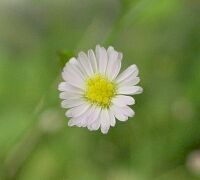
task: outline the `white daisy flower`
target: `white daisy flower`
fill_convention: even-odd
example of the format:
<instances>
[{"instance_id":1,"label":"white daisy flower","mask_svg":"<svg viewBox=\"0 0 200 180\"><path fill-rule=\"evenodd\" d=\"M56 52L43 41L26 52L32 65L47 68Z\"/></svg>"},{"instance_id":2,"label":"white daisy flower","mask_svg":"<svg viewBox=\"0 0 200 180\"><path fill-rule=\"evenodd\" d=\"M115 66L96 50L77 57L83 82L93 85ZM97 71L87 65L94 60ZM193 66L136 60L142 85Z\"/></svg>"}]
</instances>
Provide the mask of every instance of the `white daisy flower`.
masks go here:
<instances>
[{"instance_id":1,"label":"white daisy flower","mask_svg":"<svg viewBox=\"0 0 200 180\"><path fill-rule=\"evenodd\" d=\"M80 52L77 58L71 58L66 64L61 75L65 81L60 83L58 88L61 92L59 98L63 99L61 106L67 109L66 115L69 119L68 124L70 126L86 127L90 130L97 130L100 128L102 133L106 134L111 126L114 127L116 123L116 118L120 121L126 121L129 117L133 117L135 113L129 106L134 104L135 100L130 95L140 94L143 90L140 86L136 86L140 80L138 76L139 71L136 65L132 65L119 75L121 67L122 53L118 52L111 46L106 50L104 47L97 45L95 51L90 49L87 54Z\"/></svg>"}]
</instances>

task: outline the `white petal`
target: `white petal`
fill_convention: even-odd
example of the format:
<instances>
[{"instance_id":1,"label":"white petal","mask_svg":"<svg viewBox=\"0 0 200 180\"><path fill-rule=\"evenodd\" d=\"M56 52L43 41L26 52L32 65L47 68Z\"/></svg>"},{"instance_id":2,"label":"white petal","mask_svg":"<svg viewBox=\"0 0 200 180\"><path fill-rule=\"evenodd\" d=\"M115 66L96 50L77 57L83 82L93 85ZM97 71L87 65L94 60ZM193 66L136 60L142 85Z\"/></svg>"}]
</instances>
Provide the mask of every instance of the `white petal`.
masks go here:
<instances>
[{"instance_id":1,"label":"white petal","mask_svg":"<svg viewBox=\"0 0 200 180\"><path fill-rule=\"evenodd\" d=\"M117 91L117 94L125 94L130 95L139 94L143 92L143 89L139 86L129 86L131 87L127 86L121 86L123 87L119 87Z\"/></svg>"},{"instance_id":2,"label":"white petal","mask_svg":"<svg viewBox=\"0 0 200 180\"><path fill-rule=\"evenodd\" d=\"M83 99L69 99L65 100L61 102L61 106L64 108L70 108L74 107L79 106L85 103Z\"/></svg>"},{"instance_id":3,"label":"white petal","mask_svg":"<svg viewBox=\"0 0 200 180\"><path fill-rule=\"evenodd\" d=\"M69 110L67 111L66 111L65 115L67 116L65 117L72 118L73 115L72 114Z\"/></svg>"},{"instance_id":4,"label":"white petal","mask_svg":"<svg viewBox=\"0 0 200 180\"><path fill-rule=\"evenodd\" d=\"M84 79L87 77L87 74L82 66L77 59L73 58L71 59L70 59L69 63L74 65L76 67L77 71L78 71L82 74Z\"/></svg>"},{"instance_id":5,"label":"white petal","mask_svg":"<svg viewBox=\"0 0 200 180\"><path fill-rule=\"evenodd\" d=\"M84 75L79 69L79 65L78 61L74 58L71 58L68 63L67 62L64 68L63 67L63 72L66 73L71 74L75 74L79 78L83 80L84 80Z\"/></svg>"},{"instance_id":6,"label":"white petal","mask_svg":"<svg viewBox=\"0 0 200 180\"><path fill-rule=\"evenodd\" d=\"M81 89L84 89L84 82L83 78L72 69L68 66L69 67L66 67L62 73L62 76L64 80L73 86Z\"/></svg>"},{"instance_id":7,"label":"white petal","mask_svg":"<svg viewBox=\"0 0 200 180\"><path fill-rule=\"evenodd\" d=\"M94 50L89 49L91 50L88 50L88 57L91 62L92 68L93 68L93 72L96 73L98 69L97 62L95 55L93 51Z\"/></svg>"},{"instance_id":8,"label":"white petal","mask_svg":"<svg viewBox=\"0 0 200 180\"><path fill-rule=\"evenodd\" d=\"M84 70L87 74L89 76L93 74L93 70L91 65L87 56L84 52L80 52L78 56L78 61L81 65Z\"/></svg>"},{"instance_id":9,"label":"white petal","mask_svg":"<svg viewBox=\"0 0 200 180\"><path fill-rule=\"evenodd\" d=\"M70 126L70 127L75 125L76 124L76 120L72 118L68 121L68 126Z\"/></svg>"},{"instance_id":10,"label":"white petal","mask_svg":"<svg viewBox=\"0 0 200 180\"><path fill-rule=\"evenodd\" d=\"M80 76L82 80L85 80L85 75L80 69L78 61L77 62L76 58L71 58L69 61L69 66L68 64L69 69L71 69L75 72Z\"/></svg>"},{"instance_id":11,"label":"white petal","mask_svg":"<svg viewBox=\"0 0 200 180\"><path fill-rule=\"evenodd\" d=\"M100 117L96 120L96 121L89 126L89 129L94 131L99 129L101 124Z\"/></svg>"},{"instance_id":12,"label":"white petal","mask_svg":"<svg viewBox=\"0 0 200 180\"><path fill-rule=\"evenodd\" d=\"M69 63L74 65L78 65L78 62L76 58L75 57L71 57L73 58L70 58ZM67 66L67 63L66 64Z\"/></svg>"},{"instance_id":13,"label":"white petal","mask_svg":"<svg viewBox=\"0 0 200 180\"><path fill-rule=\"evenodd\" d=\"M124 121L128 120L128 116L127 116L122 113L122 111L121 107L119 107L115 105L114 104L111 108L111 109L115 116L119 121Z\"/></svg>"},{"instance_id":14,"label":"white petal","mask_svg":"<svg viewBox=\"0 0 200 180\"><path fill-rule=\"evenodd\" d=\"M132 65L129 67L117 77L116 82L119 83L123 81L127 78L132 77L130 76L135 77L138 75L139 71L136 65Z\"/></svg>"},{"instance_id":15,"label":"white petal","mask_svg":"<svg viewBox=\"0 0 200 180\"><path fill-rule=\"evenodd\" d=\"M85 77L84 76L80 71L78 67L73 63L71 63L77 61L75 60L77 59L73 58L69 60L71 61L70 62L66 64L63 70L62 75L63 79L67 82L74 86L82 89L84 85L85 81Z\"/></svg>"},{"instance_id":16,"label":"white petal","mask_svg":"<svg viewBox=\"0 0 200 180\"><path fill-rule=\"evenodd\" d=\"M60 84L59 82L58 89L60 91L65 91L66 87L66 82L61 82Z\"/></svg>"},{"instance_id":17,"label":"white petal","mask_svg":"<svg viewBox=\"0 0 200 180\"><path fill-rule=\"evenodd\" d=\"M123 53L119 52L118 53L118 58L121 62L123 58Z\"/></svg>"},{"instance_id":18,"label":"white petal","mask_svg":"<svg viewBox=\"0 0 200 180\"><path fill-rule=\"evenodd\" d=\"M60 99L70 99L68 100L78 99L82 98L82 95L80 94L65 92L61 92L59 95Z\"/></svg>"},{"instance_id":19,"label":"white petal","mask_svg":"<svg viewBox=\"0 0 200 180\"><path fill-rule=\"evenodd\" d=\"M88 119L90 116L92 112L92 105L89 106L89 107L84 113L79 116L75 118L77 123L75 124L79 127L86 127L88 124Z\"/></svg>"},{"instance_id":20,"label":"white petal","mask_svg":"<svg viewBox=\"0 0 200 180\"><path fill-rule=\"evenodd\" d=\"M107 67L106 74L110 80L112 80L116 78L120 71L121 67L121 63L122 55L121 53L117 53L116 51L112 50L110 50L108 63Z\"/></svg>"},{"instance_id":21,"label":"white petal","mask_svg":"<svg viewBox=\"0 0 200 180\"><path fill-rule=\"evenodd\" d=\"M97 61L98 61L100 57L100 53L101 49L100 45L96 45L95 51L96 55L96 57Z\"/></svg>"},{"instance_id":22,"label":"white petal","mask_svg":"<svg viewBox=\"0 0 200 180\"><path fill-rule=\"evenodd\" d=\"M108 113L108 110L106 109L102 109L101 115L100 119L101 117L101 132L104 134L106 134L108 131L110 127L110 117Z\"/></svg>"},{"instance_id":23,"label":"white petal","mask_svg":"<svg viewBox=\"0 0 200 180\"><path fill-rule=\"evenodd\" d=\"M133 86L139 83L140 82L140 78L139 77L129 76L129 77L119 83L120 86Z\"/></svg>"},{"instance_id":24,"label":"white petal","mask_svg":"<svg viewBox=\"0 0 200 180\"><path fill-rule=\"evenodd\" d=\"M112 110L110 108L108 112L109 112L110 122L110 124L113 128L115 126L116 122L114 114Z\"/></svg>"},{"instance_id":25,"label":"white petal","mask_svg":"<svg viewBox=\"0 0 200 180\"><path fill-rule=\"evenodd\" d=\"M109 46L107 50L108 56L110 56L110 54L114 51L114 47L110 46Z\"/></svg>"},{"instance_id":26,"label":"white petal","mask_svg":"<svg viewBox=\"0 0 200 180\"><path fill-rule=\"evenodd\" d=\"M101 110L101 108L97 106L94 105L93 108L95 108L91 110L91 112L92 110L91 115L88 119L88 129L93 130L91 128L91 124L93 124L99 117Z\"/></svg>"},{"instance_id":27,"label":"white petal","mask_svg":"<svg viewBox=\"0 0 200 180\"><path fill-rule=\"evenodd\" d=\"M136 114L135 113L129 106L124 106L126 107L121 107L121 111L125 116L132 117Z\"/></svg>"},{"instance_id":28,"label":"white petal","mask_svg":"<svg viewBox=\"0 0 200 180\"><path fill-rule=\"evenodd\" d=\"M90 109L90 114L87 118L87 127L91 124L91 120L96 114L95 115L95 110L96 106L94 105L92 105Z\"/></svg>"},{"instance_id":29,"label":"white petal","mask_svg":"<svg viewBox=\"0 0 200 180\"><path fill-rule=\"evenodd\" d=\"M123 118L121 119L116 118L119 120L124 121L128 119L128 117L132 117L136 114L135 113L129 106L120 107L115 105L112 106L114 107L112 107L114 111L114 114L120 118Z\"/></svg>"},{"instance_id":30,"label":"white petal","mask_svg":"<svg viewBox=\"0 0 200 180\"><path fill-rule=\"evenodd\" d=\"M107 66L108 59L107 52L105 48L101 47L98 45L96 47L96 54L98 63L98 67L99 71L101 74L105 74Z\"/></svg>"},{"instance_id":31,"label":"white petal","mask_svg":"<svg viewBox=\"0 0 200 180\"><path fill-rule=\"evenodd\" d=\"M75 93L67 92L61 92L59 96L61 97L59 98L64 100L67 99L78 99L84 97L82 96L84 95Z\"/></svg>"},{"instance_id":32,"label":"white petal","mask_svg":"<svg viewBox=\"0 0 200 180\"><path fill-rule=\"evenodd\" d=\"M95 118L96 120L92 123L88 125L88 129L94 131L94 130L98 130L101 124L101 113L102 109L101 108L97 109L97 110L95 114Z\"/></svg>"},{"instance_id":33,"label":"white petal","mask_svg":"<svg viewBox=\"0 0 200 180\"><path fill-rule=\"evenodd\" d=\"M86 101L85 103L81 105L70 109L66 112L66 116L69 116L74 118L78 117L86 112L90 106L90 103L89 105Z\"/></svg>"},{"instance_id":34,"label":"white petal","mask_svg":"<svg viewBox=\"0 0 200 180\"><path fill-rule=\"evenodd\" d=\"M80 120L79 120L75 118L71 118L68 122L68 126L74 126L81 127L80 124Z\"/></svg>"},{"instance_id":35,"label":"white petal","mask_svg":"<svg viewBox=\"0 0 200 180\"><path fill-rule=\"evenodd\" d=\"M63 91L67 94L68 92L69 95L73 95L78 94L80 95L84 93L84 91L69 84L65 82L61 82L58 87L59 90L62 91Z\"/></svg>"},{"instance_id":36,"label":"white petal","mask_svg":"<svg viewBox=\"0 0 200 180\"><path fill-rule=\"evenodd\" d=\"M118 57L116 63L113 68L114 68L113 71L113 73L112 80L116 78L118 75L120 71L121 67L121 61L123 56L122 53L118 53Z\"/></svg>"},{"instance_id":37,"label":"white petal","mask_svg":"<svg viewBox=\"0 0 200 180\"><path fill-rule=\"evenodd\" d=\"M68 122L68 126L72 126L83 127L81 126L82 122L80 119L75 118L71 118Z\"/></svg>"},{"instance_id":38,"label":"white petal","mask_svg":"<svg viewBox=\"0 0 200 180\"><path fill-rule=\"evenodd\" d=\"M114 98L113 98L112 102L114 102L112 103L118 106L121 107L128 105L132 105L136 103L135 102L134 98L133 98L129 96L122 95L118 95Z\"/></svg>"},{"instance_id":39,"label":"white petal","mask_svg":"<svg viewBox=\"0 0 200 180\"><path fill-rule=\"evenodd\" d=\"M68 98L68 94L64 93L66 92L62 92L59 94L59 98L62 99L67 99Z\"/></svg>"}]
</instances>

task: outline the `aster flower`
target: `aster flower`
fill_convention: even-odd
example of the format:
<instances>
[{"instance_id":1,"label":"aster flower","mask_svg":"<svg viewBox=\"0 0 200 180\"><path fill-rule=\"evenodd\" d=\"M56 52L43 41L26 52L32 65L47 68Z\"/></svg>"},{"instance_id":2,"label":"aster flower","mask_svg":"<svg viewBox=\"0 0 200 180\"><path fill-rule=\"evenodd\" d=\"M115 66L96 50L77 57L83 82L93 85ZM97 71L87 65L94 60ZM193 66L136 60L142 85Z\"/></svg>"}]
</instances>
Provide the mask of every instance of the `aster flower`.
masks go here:
<instances>
[{"instance_id":1,"label":"aster flower","mask_svg":"<svg viewBox=\"0 0 200 180\"><path fill-rule=\"evenodd\" d=\"M135 100L131 95L139 94L143 91L141 87L136 85L141 80L138 76L139 71L136 65L132 65L119 75L121 67L122 53L118 52L111 46L106 50L104 47L97 45L95 51L90 49L87 54L83 52L79 53L77 58L71 58L66 64L61 75L65 81L60 83L58 88L61 92L59 98L63 99L61 106L67 109L66 115L69 119L68 124L70 126L86 127L90 130L97 130L100 128L102 133L106 134L111 126L114 127L116 123L116 118L120 121L126 121L129 117L133 117L135 113L129 106L134 104Z\"/></svg>"}]
</instances>

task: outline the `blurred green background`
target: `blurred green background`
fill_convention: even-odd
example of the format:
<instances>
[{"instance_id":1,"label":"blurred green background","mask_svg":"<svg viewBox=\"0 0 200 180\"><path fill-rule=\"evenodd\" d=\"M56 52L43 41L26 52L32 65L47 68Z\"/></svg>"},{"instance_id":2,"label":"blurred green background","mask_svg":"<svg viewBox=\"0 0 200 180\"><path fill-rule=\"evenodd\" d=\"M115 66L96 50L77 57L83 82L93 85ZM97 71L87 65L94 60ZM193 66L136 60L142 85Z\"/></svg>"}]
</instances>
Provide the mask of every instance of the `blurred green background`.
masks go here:
<instances>
[{"instance_id":1,"label":"blurred green background","mask_svg":"<svg viewBox=\"0 0 200 180\"><path fill-rule=\"evenodd\" d=\"M143 180L195 180L200 179L200 59L200 0L194 0L44 0L0 0L0 179L35 180ZM125 123L118 122L115 128L111 128L107 135L103 135L99 132L92 132L82 128L68 128L67 119L64 115L64 110L60 108L57 86L61 79L60 75L64 61L72 54L95 47L96 43L105 46L111 45L124 54L123 69L132 64L137 64L140 70L141 85L144 89L144 93L136 97L136 103L133 107L137 115Z\"/></svg>"}]
</instances>

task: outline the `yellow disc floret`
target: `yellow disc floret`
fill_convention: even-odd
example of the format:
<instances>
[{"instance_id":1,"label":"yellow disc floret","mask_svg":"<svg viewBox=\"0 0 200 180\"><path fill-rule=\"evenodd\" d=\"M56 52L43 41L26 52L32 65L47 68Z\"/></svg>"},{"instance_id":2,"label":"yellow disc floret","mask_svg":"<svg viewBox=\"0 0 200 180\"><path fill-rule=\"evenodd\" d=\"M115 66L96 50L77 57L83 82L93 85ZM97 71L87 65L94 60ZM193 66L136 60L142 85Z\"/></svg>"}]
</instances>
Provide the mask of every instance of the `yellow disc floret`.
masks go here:
<instances>
[{"instance_id":1,"label":"yellow disc floret","mask_svg":"<svg viewBox=\"0 0 200 180\"><path fill-rule=\"evenodd\" d=\"M88 79L87 78L86 87L85 98L92 103L100 106L105 108L109 106L111 102L111 98L112 99L116 92L116 87L114 83L110 81L105 77L99 74L97 74L92 77Z\"/></svg>"}]
</instances>

